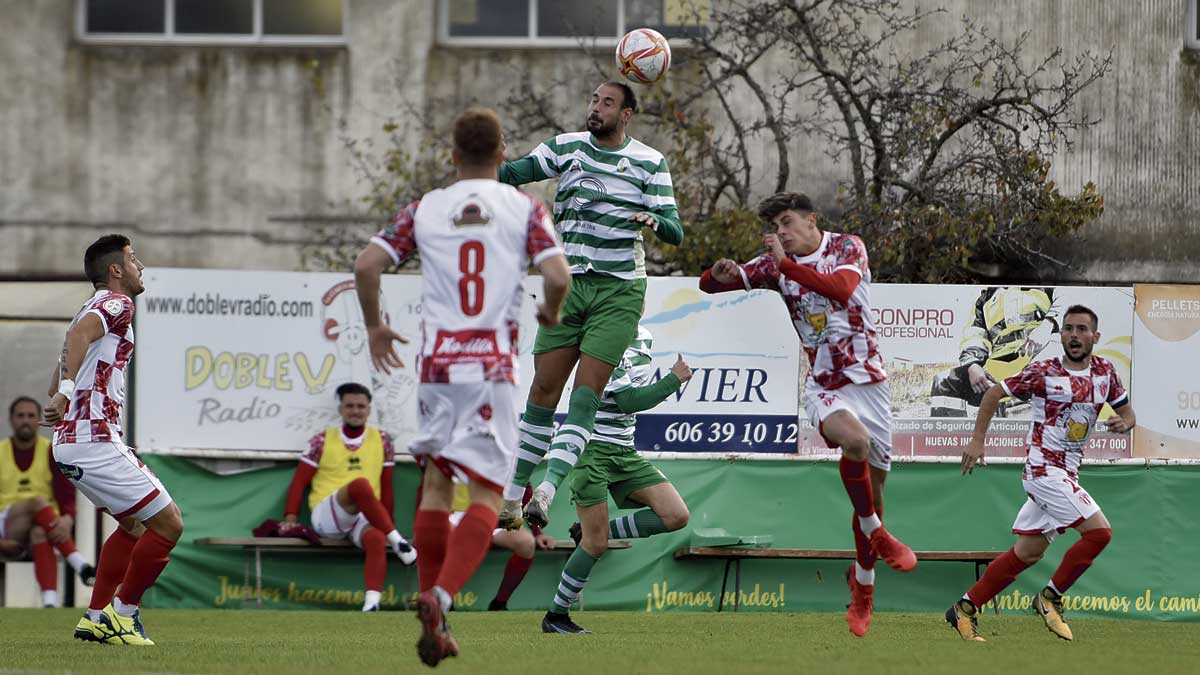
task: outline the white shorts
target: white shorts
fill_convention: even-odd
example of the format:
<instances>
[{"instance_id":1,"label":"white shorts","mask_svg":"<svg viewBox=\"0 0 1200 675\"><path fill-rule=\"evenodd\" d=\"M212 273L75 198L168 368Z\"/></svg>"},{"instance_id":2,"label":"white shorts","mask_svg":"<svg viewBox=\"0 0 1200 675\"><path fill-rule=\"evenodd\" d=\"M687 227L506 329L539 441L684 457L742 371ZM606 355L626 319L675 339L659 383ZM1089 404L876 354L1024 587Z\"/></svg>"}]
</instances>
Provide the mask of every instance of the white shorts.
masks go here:
<instances>
[{"instance_id":1,"label":"white shorts","mask_svg":"<svg viewBox=\"0 0 1200 675\"><path fill-rule=\"evenodd\" d=\"M59 444L53 447L53 457L61 472L96 506L105 510L118 520L133 516L139 522L146 521L171 504L171 497L156 475L147 467L120 441Z\"/></svg>"},{"instance_id":2,"label":"white shorts","mask_svg":"<svg viewBox=\"0 0 1200 675\"><path fill-rule=\"evenodd\" d=\"M500 491L511 482L515 469L518 440L518 413L516 405L516 386L511 383L482 382L446 384L420 383L418 389L420 435L410 443L409 450L415 456L432 458L444 471L452 471L463 483L478 479Z\"/></svg>"},{"instance_id":3,"label":"white shorts","mask_svg":"<svg viewBox=\"0 0 1200 675\"><path fill-rule=\"evenodd\" d=\"M856 417L866 428L871 438L871 445L868 457L869 464L885 471L890 471L892 446L892 437L890 385L887 381L867 384L851 383L835 390L827 390L808 377L803 396L805 410L812 425L820 432L824 421L835 412L846 410ZM836 447L826 439L831 448Z\"/></svg>"},{"instance_id":4,"label":"white shorts","mask_svg":"<svg viewBox=\"0 0 1200 675\"><path fill-rule=\"evenodd\" d=\"M365 515L361 513L351 514L344 509L337 499L336 491L318 503L312 510L311 515L312 528L320 537L332 539L343 539L348 538L357 547L362 548L362 533L369 524Z\"/></svg>"},{"instance_id":5,"label":"white shorts","mask_svg":"<svg viewBox=\"0 0 1200 675\"><path fill-rule=\"evenodd\" d=\"M1027 535L1044 535L1049 542L1067 530L1075 527L1101 510L1087 492L1079 484L1077 480L1068 476L1065 471L1048 469L1048 476L1022 481L1028 498L1016 517L1012 529L1013 533Z\"/></svg>"},{"instance_id":6,"label":"white shorts","mask_svg":"<svg viewBox=\"0 0 1200 675\"><path fill-rule=\"evenodd\" d=\"M466 512L464 511L455 511L450 514L449 519L452 526L456 527L464 517ZM492 535L493 537L505 531L503 528L494 528Z\"/></svg>"}]
</instances>

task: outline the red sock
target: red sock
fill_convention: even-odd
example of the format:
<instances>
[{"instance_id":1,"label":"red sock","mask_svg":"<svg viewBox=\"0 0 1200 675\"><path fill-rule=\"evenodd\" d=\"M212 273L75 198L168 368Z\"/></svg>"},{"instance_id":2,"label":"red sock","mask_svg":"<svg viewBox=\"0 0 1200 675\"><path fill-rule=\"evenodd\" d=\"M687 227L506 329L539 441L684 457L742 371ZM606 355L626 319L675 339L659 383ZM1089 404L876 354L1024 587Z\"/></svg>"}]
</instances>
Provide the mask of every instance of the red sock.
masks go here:
<instances>
[{"instance_id":1,"label":"red sock","mask_svg":"<svg viewBox=\"0 0 1200 675\"><path fill-rule=\"evenodd\" d=\"M513 553L507 563L501 583L496 595L495 599L501 602L507 602L512 594L522 581L528 572L533 562L533 558L525 558Z\"/></svg>"},{"instance_id":2,"label":"red sock","mask_svg":"<svg viewBox=\"0 0 1200 675\"><path fill-rule=\"evenodd\" d=\"M1019 559L1011 548L988 565L982 578L975 583L966 594L977 609L982 607L1012 583L1021 572L1031 565Z\"/></svg>"},{"instance_id":3,"label":"red sock","mask_svg":"<svg viewBox=\"0 0 1200 675\"><path fill-rule=\"evenodd\" d=\"M872 488L868 466L865 460L860 461L852 460L843 456L839 463L841 478L854 509L856 515L860 517L868 517L874 514Z\"/></svg>"},{"instance_id":4,"label":"red sock","mask_svg":"<svg viewBox=\"0 0 1200 675\"><path fill-rule=\"evenodd\" d=\"M424 592L433 588L440 572L446 555L448 541L452 533L448 511L418 510L414 520L414 534L412 543L418 553L417 563L420 591Z\"/></svg>"},{"instance_id":5,"label":"red sock","mask_svg":"<svg viewBox=\"0 0 1200 675\"><path fill-rule=\"evenodd\" d=\"M447 543L446 560L437 578L435 585L440 587L452 596L460 590L474 573L483 560L491 546L492 534L498 520L498 513L485 505L479 504L472 504L465 514L461 522L454 529Z\"/></svg>"},{"instance_id":6,"label":"red sock","mask_svg":"<svg viewBox=\"0 0 1200 675\"><path fill-rule=\"evenodd\" d=\"M58 517L52 506L45 506L34 515L34 523L47 531L51 530L54 522Z\"/></svg>"},{"instance_id":7,"label":"red sock","mask_svg":"<svg viewBox=\"0 0 1200 675\"><path fill-rule=\"evenodd\" d=\"M62 541L53 544L54 546L64 558L78 551L72 538L68 537Z\"/></svg>"},{"instance_id":8,"label":"red sock","mask_svg":"<svg viewBox=\"0 0 1200 675\"><path fill-rule=\"evenodd\" d=\"M96 575L89 607L93 610L103 610L112 600L129 566L130 556L139 539L119 527L103 544L96 568Z\"/></svg>"},{"instance_id":9,"label":"red sock","mask_svg":"<svg viewBox=\"0 0 1200 675\"><path fill-rule=\"evenodd\" d=\"M358 507L359 511L365 516L370 525L385 535L395 529L392 519L375 494L369 481L364 478L357 478L347 485L347 490L349 495Z\"/></svg>"},{"instance_id":10,"label":"red sock","mask_svg":"<svg viewBox=\"0 0 1200 675\"><path fill-rule=\"evenodd\" d=\"M144 592L154 583L169 561L169 554L176 543L147 528L132 550L129 564L117 597L127 605L139 605Z\"/></svg>"},{"instance_id":11,"label":"red sock","mask_svg":"<svg viewBox=\"0 0 1200 675\"><path fill-rule=\"evenodd\" d=\"M384 533L373 527L367 527L362 534L362 542L366 557L364 568L364 582L366 590L382 591L387 569L387 541Z\"/></svg>"},{"instance_id":12,"label":"red sock","mask_svg":"<svg viewBox=\"0 0 1200 675\"><path fill-rule=\"evenodd\" d=\"M1065 554L1063 560L1051 579L1055 589L1061 594L1066 592L1092 564L1097 556L1101 553L1111 540L1111 528L1099 528L1082 532L1080 540L1071 546Z\"/></svg>"},{"instance_id":13,"label":"red sock","mask_svg":"<svg viewBox=\"0 0 1200 675\"><path fill-rule=\"evenodd\" d=\"M874 569L877 557L870 544L870 540L863 532L857 514L852 514L852 528L854 533L856 553L856 559L859 565L865 570L870 570ZM881 520L883 516L882 509L877 508L876 513Z\"/></svg>"},{"instance_id":14,"label":"red sock","mask_svg":"<svg viewBox=\"0 0 1200 675\"><path fill-rule=\"evenodd\" d=\"M55 556L53 547L48 541L32 544L32 554L36 579L41 591L57 591L57 560Z\"/></svg>"}]
</instances>

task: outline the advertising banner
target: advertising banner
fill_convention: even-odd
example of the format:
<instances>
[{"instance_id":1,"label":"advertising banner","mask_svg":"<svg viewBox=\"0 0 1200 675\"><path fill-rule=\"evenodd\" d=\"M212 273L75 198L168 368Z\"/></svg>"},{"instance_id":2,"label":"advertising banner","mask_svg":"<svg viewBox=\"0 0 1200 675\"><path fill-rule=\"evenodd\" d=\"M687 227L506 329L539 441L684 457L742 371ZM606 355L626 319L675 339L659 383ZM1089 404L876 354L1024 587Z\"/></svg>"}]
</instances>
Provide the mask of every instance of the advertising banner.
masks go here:
<instances>
[{"instance_id":1,"label":"advertising banner","mask_svg":"<svg viewBox=\"0 0 1200 675\"><path fill-rule=\"evenodd\" d=\"M1138 419L1134 455L1140 457L1169 458L1200 458L1200 360L1200 286L1181 286L1137 285L1135 289L1136 301L1136 316L1134 324L1134 354L1138 367L1134 377L1132 392Z\"/></svg>"},{"instance_id":2,"label":"advertising banner","mask_svg":"<svg viewBox=\"0 0 1200 675\"><path fill-rule=\"evenodd\" d=\"M692 529L719 528L740 536L772 535L774 547L850 549L854 543L847 524L850 514L836 464L783 461L715 462L698 459L655 462L688 503L692 522L680 531L634 540L630 549L609 551L595 567L584 594L585 610L666 611L715 611L721 597L723 563L720 559L677 561L672 552L691 543ZM1080 480L1113 523L1114 540L1063 600L1070 614L1177 621L1200 620L1200 582L1189 562L1200 553L1196 539L1178 535L1191 527L1192 501L1200 501L1200 470L1196 467L1133 467L1084 466ZM217 476L183 458L148 456L147 461L185 511L188 533L172 553L172 562L143 600L152 608L239 608L259 604L254 568L240 549L195 545L194 538L244 536L264 518L279 518L295 466L290 463L235 475ZM910 464L896 467L887 484L893 531L917 550L1005 551L1012 545L1011 520L1024 500L1018 466L990 466L964 477L951 465ZM356 612L362 605L362 553L353 551L263 554L261 606L274 609L330 609ZM740 574L739 611L844 612L849 593L843 580L848 560L746 560ZM974 583L976 571L972 563L926 561L902 577L881 564L876 569L883 592L876 597L877 611L940 612ZM510 609L544 611L554 593L566 555L538 550L532 569L509 601ZM1030 600L1055 570L1064 549L1060 544L995 600L1001 612L1028 614ZM510 553L494 551L455 600L457 611L484 610L497 590ZM395 474L396 523L402 532L411 532L418 472L414 465L399 465ZM416 572L392 561L383 590L384 609L401 609L417 590ZM558 499L551 509L549 535L563 540L575 514L568 499ZM725 597L727 612L735 595L735 575L731 571ZM1163 564L1147 564L1148 554L1164 550Z\"/></svg>"},{"instance_id":3,"label":"advertising banner","mask_svg":"<svg viewBox=\"0 0 1200 675\"><path fill-rule=\"evenodd\" d=\"M370 367L364 324L350 275L339 274L170 269L146 271L147 292L138 299L134 440L141 450L172 448L300 450L309 436L336 422L334 389L348 380L367 384L375 393L372 422L390 433L401 451L416 433L415 360L420 338L420 276L384 275L382 291L387 321L412 341L398 349L407 366L386 376ZM1093 353L1112 360L1125 383L1129 383L1133 304L1131 289L1083 287L1047 288L876 284L872 290L875 322L891 388L895 456L958 456L973 429L976 406L988 385L1015 373L1033 360L1062 356L1059 329L1062 314L1070 304L1084 304L1099 313L1101 338ZM638 417L637 446L643 451L729 453L738 452L823 454L829 451L797 403L807 367L783 302L769 291L704 295L693 278L650 278L643 324L654 336L655 380L665 374L681 354L693 370L693 378L674 397ZM990 456L1022 456L1031 408L1018 401L1004 401L990 431ZM518 409L522 408L533 373L534 305L540 294L540 277L529 277L521 319ZM1091 433L1087 455L1094 458L1131 457L1130 439L1097 429ZM570 386L558 409L565 415Z\"/></svg>"}]
</instances>

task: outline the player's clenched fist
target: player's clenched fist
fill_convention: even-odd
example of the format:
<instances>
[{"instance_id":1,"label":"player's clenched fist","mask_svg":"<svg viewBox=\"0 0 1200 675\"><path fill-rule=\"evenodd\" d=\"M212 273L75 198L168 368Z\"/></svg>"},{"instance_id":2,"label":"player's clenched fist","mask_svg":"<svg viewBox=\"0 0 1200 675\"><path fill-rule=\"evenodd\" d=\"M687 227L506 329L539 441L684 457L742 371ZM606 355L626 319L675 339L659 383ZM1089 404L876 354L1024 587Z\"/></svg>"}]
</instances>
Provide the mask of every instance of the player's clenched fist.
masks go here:
<instances>
[{"instance_id":1,"label":"player's clenched fist","mask_svg":"<svg viewBox=\"0 0 1200 675\"><path fill-rule=\"evenodd\" d=\"M677 360L671 369L671 372L677 376L682 383L685 383L689 381L692 375L692 371L689 365L684 360L681 354L679 355Z\"/></svg>"},{"instance_id":2,"label":"player's clenched fist","mask_svg":"<svg viewBox=\"0 0 1200 675\"><path fill-rule=\"evenodd\" d=\"M737 263L730 259L724 258L717 261L712 268L712 276L714 280L720 283L725 284L733 283L739 278L738 267Z\"/></svg>"},{"instance_id":3,"label":"player's clenched fist","mask_svg":"<svg viewBox=\"0 0 1200 675\"><path fill-rule=\"evenodd\" d=\"M561 311L549 308L546 304L537 304L536 314L536 318L539 324L544 327L554 327L559 325L561 318Z\"/></svg>"}]
</instances>

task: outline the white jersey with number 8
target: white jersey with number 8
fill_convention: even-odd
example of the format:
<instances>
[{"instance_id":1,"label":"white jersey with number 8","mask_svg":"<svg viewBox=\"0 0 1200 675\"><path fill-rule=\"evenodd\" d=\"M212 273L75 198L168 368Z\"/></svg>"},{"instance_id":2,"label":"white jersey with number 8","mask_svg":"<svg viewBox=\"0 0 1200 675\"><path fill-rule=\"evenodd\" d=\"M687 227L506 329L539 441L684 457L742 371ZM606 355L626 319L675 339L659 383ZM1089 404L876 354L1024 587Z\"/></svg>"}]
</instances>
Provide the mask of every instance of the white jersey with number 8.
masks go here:
<instances>
[{"instance_id":1,"label":"white jersey with number 8","mask_svg":"<svg viewBox=\"0 0 1200 675\"><path fill-rule=\"evenodd\" d=\"M405 207L372 241L387 251L397 265L415 249L420 253L423 280L422 305L422 340L419 369L422 383L516 382L518 323L523 283L529 265L562 253L546 209L539 200L503 183L486 179L468 179L426 194L422 199Z\"/></svg>"}]
</instances>

